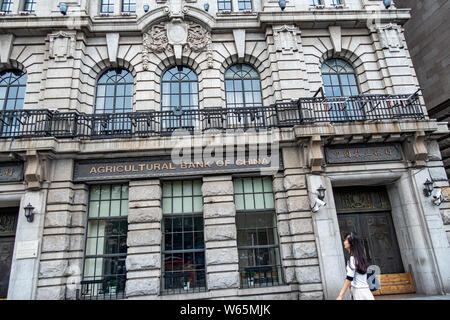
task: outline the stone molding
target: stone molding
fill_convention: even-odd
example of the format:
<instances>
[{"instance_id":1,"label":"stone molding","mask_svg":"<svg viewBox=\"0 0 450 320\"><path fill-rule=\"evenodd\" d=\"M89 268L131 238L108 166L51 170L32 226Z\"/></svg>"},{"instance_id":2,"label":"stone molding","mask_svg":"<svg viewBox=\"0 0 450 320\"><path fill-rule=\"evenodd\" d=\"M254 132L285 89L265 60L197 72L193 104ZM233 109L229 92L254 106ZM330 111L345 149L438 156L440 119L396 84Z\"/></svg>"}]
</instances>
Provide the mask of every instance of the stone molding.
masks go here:
<instances>
[{"instance_id":1,"label":"stone molding","mask_svg":"<svg viewBox=\"0 0 450 320\"><path fill-rule=\"evenodd\" d=\"M391 23L383 26L376 27L379 34L380 43L384 49L388 49L391 52L399 52L404 46L401 36L402 31L400 26Z\"/></svg>"},{"instance_id":2,"label":"stone molding","mask_svg":"<svg viewBox=\"0 0 450 320\"><path fill-rule=\"evenodd\" d=\"M290 55L297 51L298 51L297 36L300 32L296 26L290 25L284 25L280 26L272 26L273 31L273 35L276 49L279 53L281 51L283 55Z\"/></svg>"}]
</instances>

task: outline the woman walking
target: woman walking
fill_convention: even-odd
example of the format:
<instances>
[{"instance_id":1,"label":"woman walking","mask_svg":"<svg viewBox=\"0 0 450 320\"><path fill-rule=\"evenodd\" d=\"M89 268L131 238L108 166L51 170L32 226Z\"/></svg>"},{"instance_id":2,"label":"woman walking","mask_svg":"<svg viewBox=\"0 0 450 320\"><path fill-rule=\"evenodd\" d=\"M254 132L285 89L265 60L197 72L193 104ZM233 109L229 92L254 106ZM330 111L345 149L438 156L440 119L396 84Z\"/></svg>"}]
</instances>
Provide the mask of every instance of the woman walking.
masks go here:
<instances>
[{"instance_id":1,"label":"woman walking","mask_svg":"<svg viewBox=\"0 0 450 320\"><path fill-rule=\"evenodd\" d=\"M344 237L344 247L349 253L350 257L346 267L347 273L347 277L339 295L336 300L342 300L344 295L350 286L350 289L353 300L375 300L369 288L367 280L367 271L369 264L368 262L362 246L361 240L356 233L351 232Z\"/></svg>"}]
</instances>

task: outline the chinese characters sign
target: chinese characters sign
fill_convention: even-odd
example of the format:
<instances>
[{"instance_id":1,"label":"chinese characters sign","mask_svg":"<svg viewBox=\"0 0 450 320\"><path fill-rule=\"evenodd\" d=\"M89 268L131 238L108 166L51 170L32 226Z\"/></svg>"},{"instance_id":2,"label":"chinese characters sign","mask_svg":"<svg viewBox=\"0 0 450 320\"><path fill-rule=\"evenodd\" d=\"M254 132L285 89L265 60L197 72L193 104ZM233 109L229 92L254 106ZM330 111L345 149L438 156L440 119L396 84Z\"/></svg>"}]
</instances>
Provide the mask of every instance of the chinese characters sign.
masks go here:
<instances>
[{"instance_id":1,"label":"chinese characters sign","mask_svg":"<svg viewBox=\"0 0 450 320\"><path fill-rule=\"evenodd\" d=\"M401 160L403 159L400 144L370 144L366 145L338 145L325 147L326 163L331 164L349 163L358 162L371 162L384 161Z\"/></svg>"},{"instance_id":2,"label":"chinese characters sign","mask_svg":"<svg viewBox=\"0 0 450 320\"><path fill-rule=\"evenodd\" d=\"M0 163L0 182L13 182L22 181L23 177L23 163L17 162L6 162L4 163Z\"/></svg>"}]
</instances>

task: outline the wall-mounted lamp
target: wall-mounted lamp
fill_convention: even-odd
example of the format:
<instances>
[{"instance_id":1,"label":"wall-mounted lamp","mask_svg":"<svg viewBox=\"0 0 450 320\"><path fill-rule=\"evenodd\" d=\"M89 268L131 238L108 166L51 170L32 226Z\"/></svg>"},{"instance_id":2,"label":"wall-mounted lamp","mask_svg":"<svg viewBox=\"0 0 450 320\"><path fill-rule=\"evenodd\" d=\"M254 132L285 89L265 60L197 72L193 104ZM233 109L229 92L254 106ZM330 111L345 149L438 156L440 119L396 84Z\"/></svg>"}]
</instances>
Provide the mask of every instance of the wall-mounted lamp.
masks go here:
<instances>
[{"instance_id":1,"label":"wall-mounted lamp","mask_svg":"<svg viewBox=\"0 0 450 320\"><path fill-rule=\"evenodd\" d=\"M67 4L65 2L61 2L60 4L59 2L59 7L61 14L66 15L68 8Z\"/></svg>"},{"instance_id":2,"label":"wall-mounted lamp","mask_svg":"<svg viewBox=\"0 0 450 320\"><path fill-rule=\"evenodd\" d=\"M434 188L433 183L432 181L431 181L427 178L426 182L424 183L425 189L423 189L424 194L426 197L430 197L432 193Z\"/></svg>"},{"instance_id":3,"label":"wall-mounted lamp","mask_svg":"<svg viewBox=\"0 0 450 320\"><path fill-rule=\"evenodd\" d=\"M279 1L278 3L282 11L286 8L286 0L279 0Z\"/></svg>"},{"instance_id":4,"label":"wall-mounted lamp","mask_svg":"<svg viewBox=\"0 0 450 320\"><path fill-rule=\"evenodd\" d=\"M144 4L143 6L144 12L148 12L149 10L149 5L148 4Z\"/></svg>"},{"instance_id":5,"label":"wall-mounted lamp","mask_svg":"<svg viewBox=\"0 0 450 320\"><path fill-rule=\"evenodd\" d=\"M34 216L34 208L30 203L25 207L24 208L24 213L26 217L28 222L33 222Z\"/></svg>"},{"instance_id":6,"label":"wall-mounted lamp","mask_svg":"<svg viewBox=\"0 0 450 320\"><path fill-rule=\"evenodd\" d=\"M318 194L318 198L321 200L324 200L325 196L325 192L326 190L321 184L320 186L317 190Z\"/></svg>"},{"instance_id":7,"label":"wall-mounted lamp","mask_svg":"<svg viewBox=\"0 0 450 320\"><path fill-rule=\"evenodd\" d=\"M387 9L391 6L392 2L391 0L384 0L383 2L386 9Z\"/></svg>"},{"instance_id":8,"label":"wall-mounted lamp","mask_svg":"<svg viewBox=\"0 0 450 320\"><path fill-rule=\"evenodd\" d=\"M209 3L205 3L204 6L204 10L207 11L209 10L209 5L210 7Z\"/></svg>"}]
</instances>

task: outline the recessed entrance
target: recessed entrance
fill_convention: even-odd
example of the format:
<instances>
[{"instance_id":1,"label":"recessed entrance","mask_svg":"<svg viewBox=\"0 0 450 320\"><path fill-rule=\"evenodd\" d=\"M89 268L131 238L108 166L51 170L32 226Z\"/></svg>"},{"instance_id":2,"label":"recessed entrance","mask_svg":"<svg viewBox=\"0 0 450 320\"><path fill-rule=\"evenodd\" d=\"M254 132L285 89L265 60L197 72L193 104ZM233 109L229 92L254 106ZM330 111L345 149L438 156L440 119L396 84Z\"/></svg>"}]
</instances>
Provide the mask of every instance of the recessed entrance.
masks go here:
<instances>
[{"instance_id":1,"label":"recessed entrance","mask_svg":"<svg viewBox=\"0 0 450 320\"><path fill-rule=\"evenodd\" d=\"M6 299L7 297L11 267L12 260L14 247L15 233L19 208L15 207L6 207L4 208L0 208L0 299Z\"/></svg>"},{"instance_id":2,"label":"recessed entrance","mask_svg":"<svg viewBox=\"0 0 450 320\"><path fill-rule=\"evenodd\" d=\"M334 188L334 195L338 217L341 239L349 232L356 232L363 240L364 244L364 248L370 264L379 266L381 273L380 279L381 289L373 293L376 294L387 294L408 293L415 292L413 281L410 273L405 273L393 223L391 213L391 209L387 193L384 187L354 187L350 188ZM345 257L348 259L348 253L344 250Z\"/></svg>"}]
</instances>

